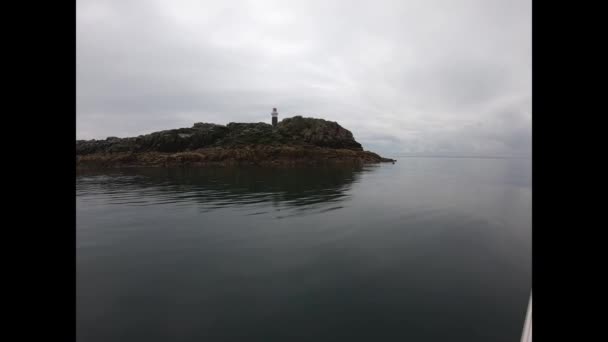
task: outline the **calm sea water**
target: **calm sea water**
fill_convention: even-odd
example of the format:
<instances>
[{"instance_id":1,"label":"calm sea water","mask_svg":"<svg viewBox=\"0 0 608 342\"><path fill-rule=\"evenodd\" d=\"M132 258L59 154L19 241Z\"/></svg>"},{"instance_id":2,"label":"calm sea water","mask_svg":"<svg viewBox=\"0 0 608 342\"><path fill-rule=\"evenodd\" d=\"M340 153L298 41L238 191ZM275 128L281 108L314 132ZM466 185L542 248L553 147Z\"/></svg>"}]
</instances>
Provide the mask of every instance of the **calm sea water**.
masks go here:
<instances>
[{"instance_id":1,"label":"calm sea water","mask_svg":"<svg viewBox=\"0 0 608 342\"><path fill-rule=\"evenodd\" d=\"M80 173L77 178L77 341L431 341L520 341L531 284L531 161L512 159L402 158L396 164L356 167L290 168L131 169L99 173Z\"/></svg>"}]
</instances>

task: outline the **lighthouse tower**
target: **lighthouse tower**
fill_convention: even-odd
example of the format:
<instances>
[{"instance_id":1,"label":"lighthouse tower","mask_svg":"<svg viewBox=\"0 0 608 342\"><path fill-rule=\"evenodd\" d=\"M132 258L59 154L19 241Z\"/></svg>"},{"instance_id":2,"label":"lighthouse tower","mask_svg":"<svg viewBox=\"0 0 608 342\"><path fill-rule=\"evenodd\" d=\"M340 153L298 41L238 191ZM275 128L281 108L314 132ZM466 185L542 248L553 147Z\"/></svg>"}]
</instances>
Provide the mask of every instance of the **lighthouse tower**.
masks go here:
<instances>
[{"instance_id":1,"label":"lighthouse tower","mask_svg":"<svg viewBox=\"0 0 608 342\"><path fill-rule=\"evenodd\" d=\"M278 119L278 113L276 108L273 108L273 110L271 114L272 118L272 125L275 126L277 125Z\"/></svg>"}]
</instances>

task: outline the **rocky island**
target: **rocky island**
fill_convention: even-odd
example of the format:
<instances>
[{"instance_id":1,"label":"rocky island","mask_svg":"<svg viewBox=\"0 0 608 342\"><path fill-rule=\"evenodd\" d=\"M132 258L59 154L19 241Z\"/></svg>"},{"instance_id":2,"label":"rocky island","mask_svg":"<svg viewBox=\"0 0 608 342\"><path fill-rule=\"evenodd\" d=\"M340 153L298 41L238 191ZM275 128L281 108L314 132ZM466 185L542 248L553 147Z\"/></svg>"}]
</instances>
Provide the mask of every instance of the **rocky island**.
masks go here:
<instances>
[{"instance_id":1,"label":"rocky island","mask_svg":"<svg viewBox=\"0 0 608 342\"><path fill-rule=\"evenodd\" d=\"M288 165L334 163L354 163L358 164L388 162L394 162L394 159L384 158L375 153L363 150L362 146L354 138L351 132L335 122L320 119L295 116L278 122L274 121L273 125L265 123L230 123L226 126L208 123L195 123L192 127L161 131L135 137L124 138L110 137L104 140L76 140L76 166L81 169L125 167L156 167L224 165Z\"/></svg>"}]
</instances>

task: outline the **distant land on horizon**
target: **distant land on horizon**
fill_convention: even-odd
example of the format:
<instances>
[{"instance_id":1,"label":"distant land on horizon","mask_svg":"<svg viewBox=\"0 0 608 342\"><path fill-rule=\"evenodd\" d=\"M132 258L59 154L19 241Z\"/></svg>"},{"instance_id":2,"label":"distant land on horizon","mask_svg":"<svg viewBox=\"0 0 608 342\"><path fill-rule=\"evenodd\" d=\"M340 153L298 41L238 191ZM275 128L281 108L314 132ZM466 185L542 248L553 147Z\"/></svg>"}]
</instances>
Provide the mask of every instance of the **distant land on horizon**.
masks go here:
<instances>
[{"instance_id":1,"label":"distant land on horizon","mask_svg":"<svg viewBox=\"0 0 608 342\"><path fill-rule=\"evenodd\" d=\"M514 155L510 156L502 155L478 155L456 154L410 154L392 153L391 156L403 158L445 158L482 159L531 159L531 155Z\"/></svg>"}]
</instances>

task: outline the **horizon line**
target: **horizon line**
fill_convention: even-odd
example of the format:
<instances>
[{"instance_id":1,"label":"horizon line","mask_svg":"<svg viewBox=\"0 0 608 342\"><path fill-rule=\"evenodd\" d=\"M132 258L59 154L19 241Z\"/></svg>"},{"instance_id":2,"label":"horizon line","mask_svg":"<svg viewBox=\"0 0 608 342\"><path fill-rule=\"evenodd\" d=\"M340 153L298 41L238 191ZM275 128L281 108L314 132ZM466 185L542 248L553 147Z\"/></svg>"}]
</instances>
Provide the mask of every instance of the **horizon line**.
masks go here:
<instances>
[{"instance_id":1,"label":"horizon line","mask_svg":"<svg viewBox=\"0 0 608 342\"><path fill-rule=\"evenodd\" d=\"M439 155L427 154L413 155L415 154L403 155L384 153L387 155L391 155L392 157L409 158L452 158L475 159L525 159L532 158L532 155L514 156L505 156L477 155Z\"/></svg>"}]
</instances>

